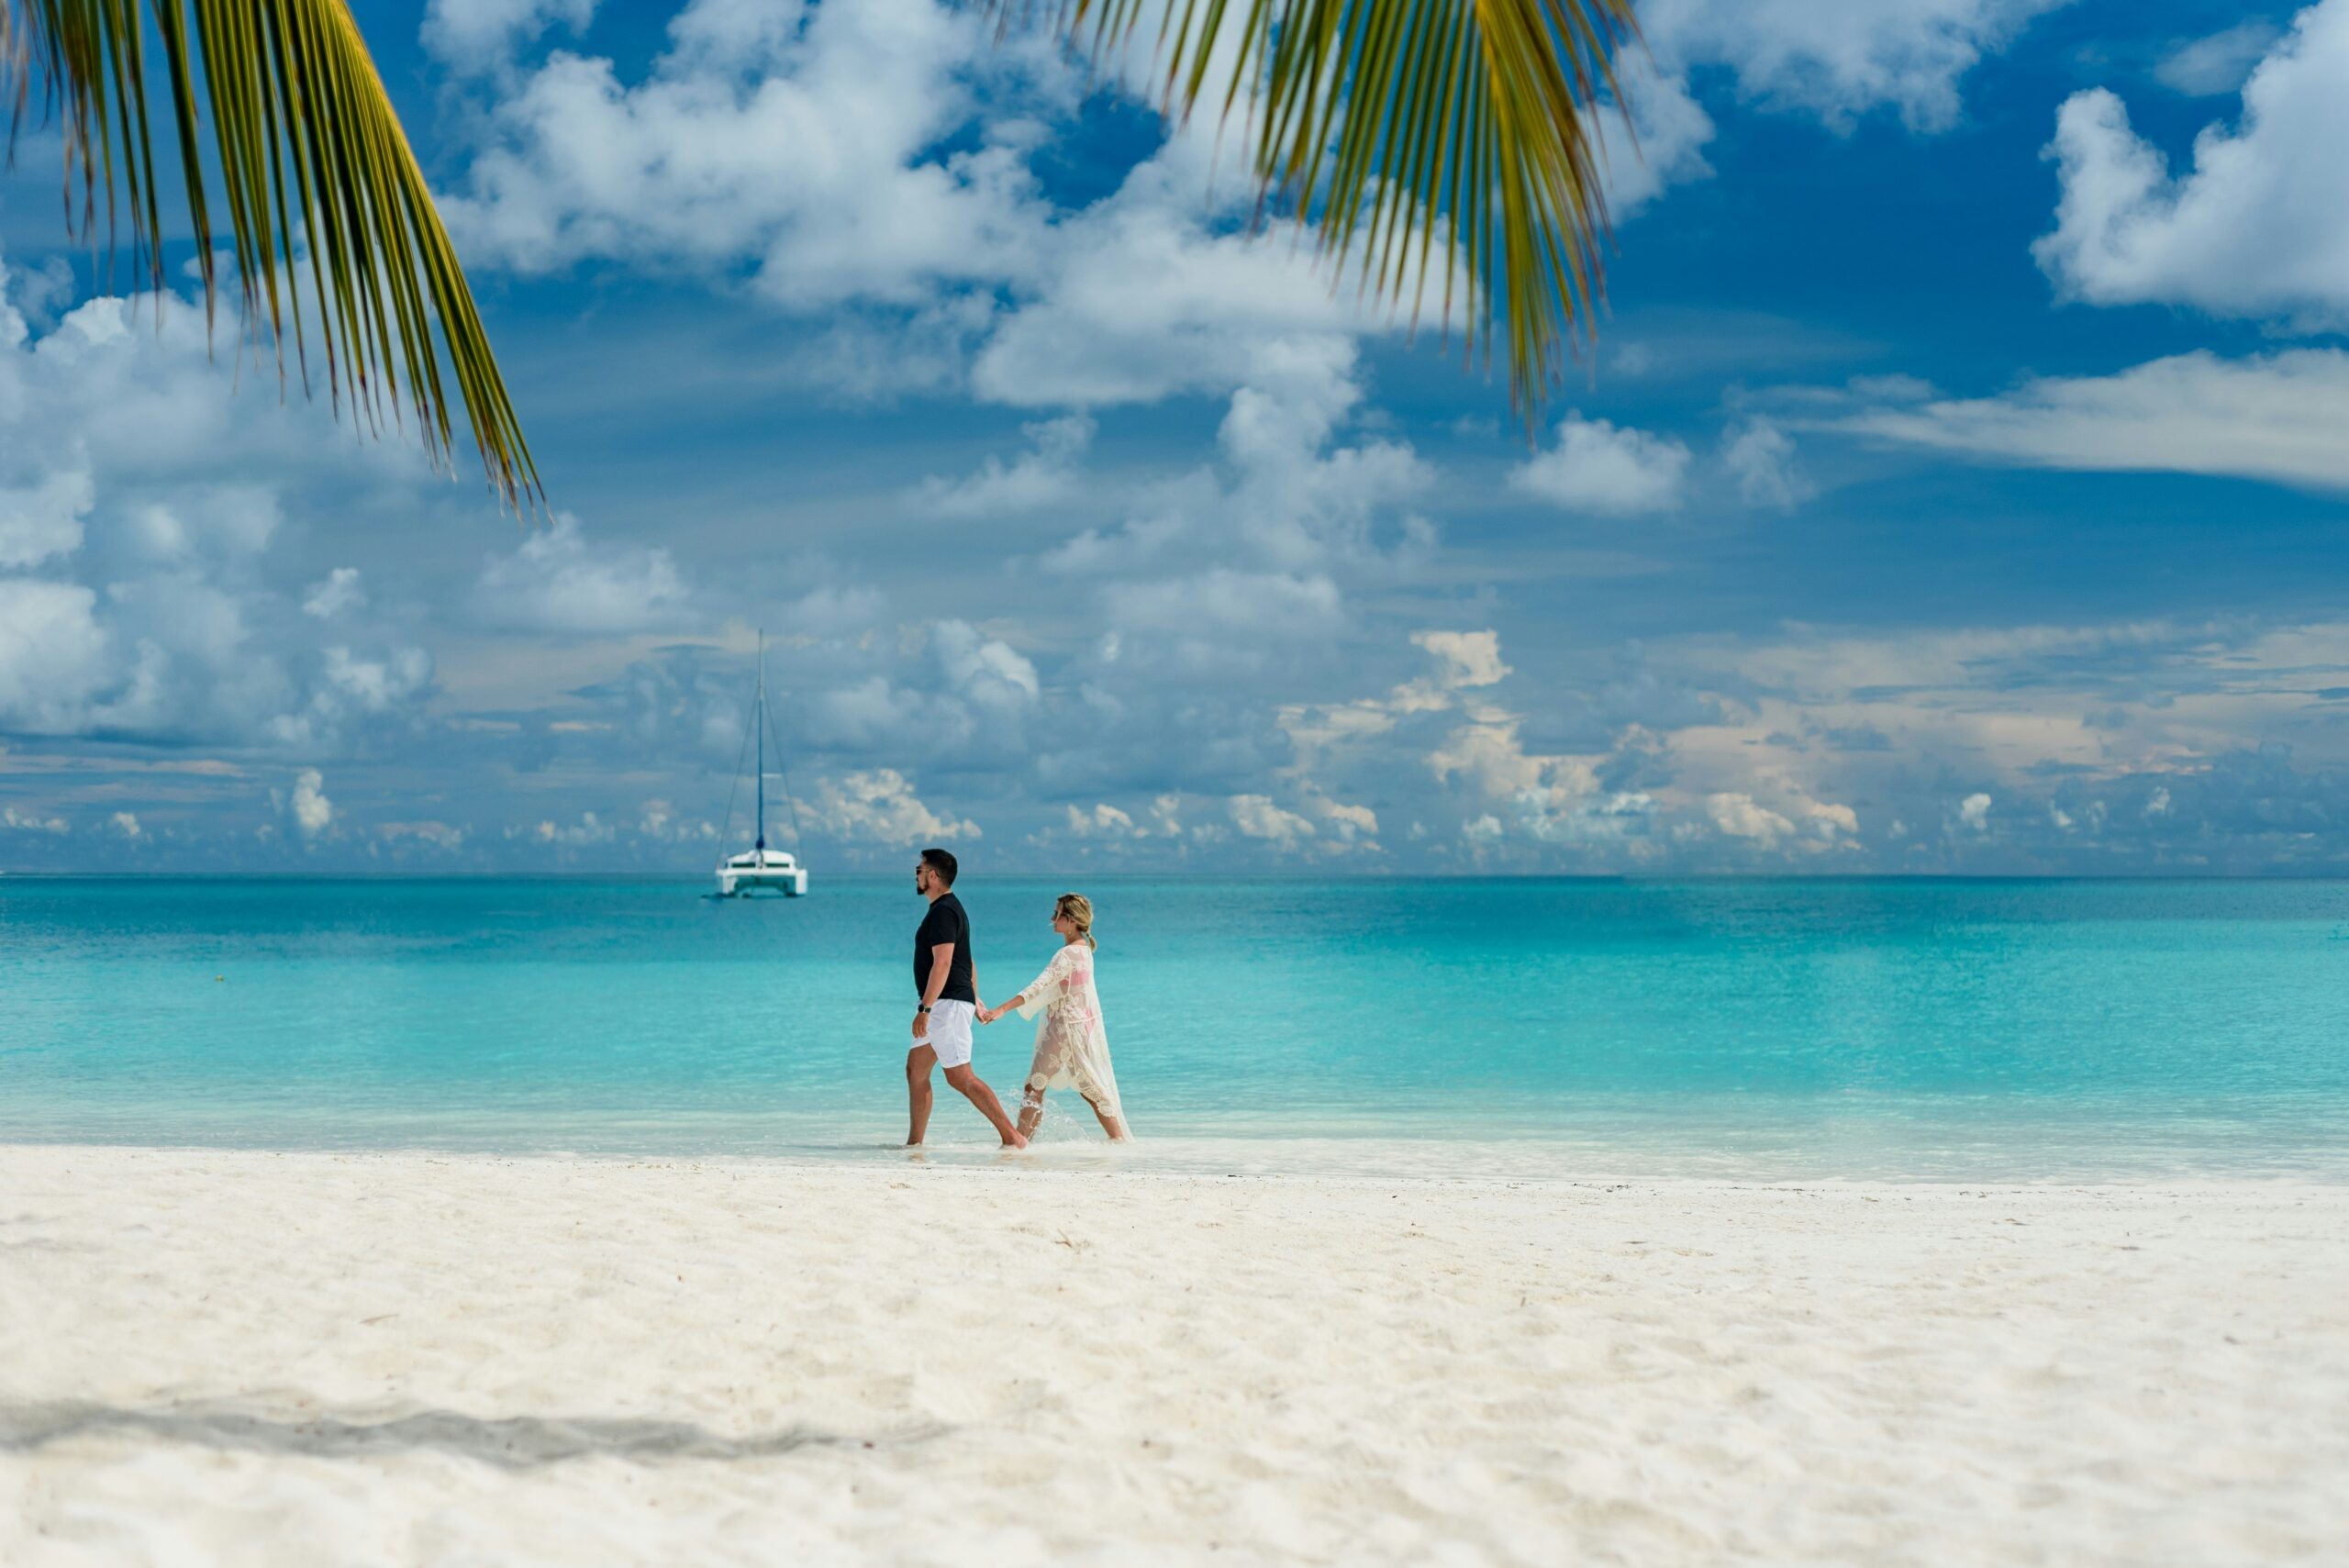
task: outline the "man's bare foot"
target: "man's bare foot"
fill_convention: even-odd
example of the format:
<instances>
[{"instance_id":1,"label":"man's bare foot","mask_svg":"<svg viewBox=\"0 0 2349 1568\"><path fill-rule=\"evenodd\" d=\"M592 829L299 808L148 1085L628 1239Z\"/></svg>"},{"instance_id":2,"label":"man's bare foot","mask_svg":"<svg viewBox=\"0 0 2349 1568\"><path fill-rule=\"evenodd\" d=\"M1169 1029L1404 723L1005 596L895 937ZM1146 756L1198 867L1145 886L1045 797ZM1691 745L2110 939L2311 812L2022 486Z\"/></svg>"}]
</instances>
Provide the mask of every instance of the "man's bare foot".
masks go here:
<instances>
[{"instance_id":1,"label":"man's bare foot","mask_svg":"<svg viewBox=\"0 0 2349 1568\"><path fill-rule=\"evenodd\" d=\"M1021 1151L1029 1147L1030 1139L1015 1130L1009 1137L1003 1141L1001 1147L1008 1150Z\"/></svg>"}]
</instances>

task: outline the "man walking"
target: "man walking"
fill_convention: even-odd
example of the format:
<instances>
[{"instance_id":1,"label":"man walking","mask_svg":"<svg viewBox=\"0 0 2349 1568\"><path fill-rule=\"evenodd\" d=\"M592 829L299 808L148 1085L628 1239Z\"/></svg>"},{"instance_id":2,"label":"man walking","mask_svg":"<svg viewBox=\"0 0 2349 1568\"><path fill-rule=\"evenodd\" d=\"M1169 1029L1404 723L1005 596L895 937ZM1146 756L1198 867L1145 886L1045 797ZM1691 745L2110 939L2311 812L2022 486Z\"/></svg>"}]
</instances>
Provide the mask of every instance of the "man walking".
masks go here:
<instances>
[{"instance_id":1,"label":"man walking","mask_svg":"<svg viewBox=\"0 0 2349 1568\"><path fill-rule=\"evenodd\" d=\"M915 873L915 886L930 906L916 935L914 973L919 1001L912 1024L912 1046L906 1062L910 1113L909 1148L923 1146L932 1105L930 1068L941 1066L948 1084L965 1096L994 1125L1006 1148L1024 1148L1028 1141L1007 1117L995 1093L972 1069L972 1027L977 1004L968 917L952 890L958 868L954 855L941 848L922 850Z\"/></svg>"}]
</instances>

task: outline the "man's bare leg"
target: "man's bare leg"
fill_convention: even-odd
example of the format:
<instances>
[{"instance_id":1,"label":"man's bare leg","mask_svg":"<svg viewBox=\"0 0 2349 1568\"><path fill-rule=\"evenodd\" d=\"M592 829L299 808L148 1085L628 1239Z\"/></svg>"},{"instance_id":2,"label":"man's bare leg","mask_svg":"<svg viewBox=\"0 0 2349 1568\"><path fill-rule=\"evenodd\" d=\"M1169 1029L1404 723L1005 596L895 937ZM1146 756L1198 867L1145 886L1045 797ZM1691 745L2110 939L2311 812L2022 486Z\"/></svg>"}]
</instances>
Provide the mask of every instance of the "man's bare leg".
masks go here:
<instances>
[{"instance_id":1,"label":"man's bare leg","mask_svg":"<svg viewBox=\"0 0 2349 1568\"><path fill-rule=\"evenodd\" d=\"M909 1102L910 1128L907 1147L918 1148L923 1145L934 1097L929 1076L937 1060L935 1048L921 1044L909 1051L906 1063Z\"/></svg>"},{"instance_id":2,"label":"man's bare leg","mask_svg":"<svg viewBox=\"0 0 2349 1568\"><path fill-rule=\"evenodd\" d=\"M1013 1124L995 1094L968 1063L944 1071L948 1084L965 1096L986 1118L997 1132L1005 1147L1018 1149L1026 1148L1028 1140Z\"/></svg>"}]
</instances>

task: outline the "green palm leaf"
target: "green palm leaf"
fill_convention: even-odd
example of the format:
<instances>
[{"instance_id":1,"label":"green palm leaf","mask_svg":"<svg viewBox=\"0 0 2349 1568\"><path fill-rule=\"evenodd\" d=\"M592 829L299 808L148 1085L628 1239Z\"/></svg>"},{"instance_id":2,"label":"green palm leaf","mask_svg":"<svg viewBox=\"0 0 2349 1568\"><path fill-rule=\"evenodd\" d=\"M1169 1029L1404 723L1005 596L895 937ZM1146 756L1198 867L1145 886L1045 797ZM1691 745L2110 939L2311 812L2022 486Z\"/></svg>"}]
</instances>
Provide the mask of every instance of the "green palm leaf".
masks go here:
<instances>
[{"instance_id":1,"label":"green palm leaf","mask_svg":"<svg viewBox=\"0 0 2349 1568\"><path fill-rule=\"evenodd\" d=\"M291 336L306 389L309 338L316 334L337 412L347 403L373 428L411 411L429 455L442 463L451 450L451 410L434 326L494 489L516 507L542 497L538 475L459 262L361 34L340 0L0 0L0 89L12 103L12 139L38 83L43 108L56 114L64 135L69 228L91 233L103 208L111 238L118 197L129 215L133 257L159 292L164 285L158 179L146 96L150 17L170 89L174 150L195 233L208 317L216 301L212 155L248 326L264 322L278 348ZM303 271L316 319L305 320Z\"/></svg>"},{"instance_id":2,"label":"green palm leaf","mask_svg":"<svg viewBox=\"0 0 2349 1568\"><path fill-rule=\"evenodd\" d=\"M1490 354L1498 317L1505 332L1514 400L1530 421L1577 336L1586 334L1604 282L1599 244L1607 228L1594 104L1615 90L1613 61L1620 47L1638 35L1631 0L1068 0L1067 28L1099 56L1126 47L1146 13L1161 17L1154 52L1169 112L1186 117L1204 95L1227 117L1243 102L1260 196L1297 213L1364 294L1421 313L1433 272L1441 271L1441 320L1460 310L1471 350ZM1004 16L1014 0L993 0Z\"/></svg>"}]
</instances>

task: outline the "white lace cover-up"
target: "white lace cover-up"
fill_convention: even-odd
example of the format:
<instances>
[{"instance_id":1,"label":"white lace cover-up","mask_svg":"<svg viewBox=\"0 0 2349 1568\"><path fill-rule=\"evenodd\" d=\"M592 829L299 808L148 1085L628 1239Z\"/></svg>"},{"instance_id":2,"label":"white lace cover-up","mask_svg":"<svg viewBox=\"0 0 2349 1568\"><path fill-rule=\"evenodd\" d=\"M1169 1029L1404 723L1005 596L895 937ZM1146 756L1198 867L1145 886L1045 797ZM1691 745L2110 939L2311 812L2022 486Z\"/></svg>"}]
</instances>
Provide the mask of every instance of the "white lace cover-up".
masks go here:
<instances>
[{"instance_id":1,"label":"white lace cover-up","mask_svg":"<svg viewBox=\"0 0 2349 1568\"><path fill-rule=\"evenodd\" d=\"M1030 1071L1025 1082L1023 1104L1039 1106L1047 1089L1072 1086L1107 1116L1122 1121L1123 1118L1110 1061L1099 1001L1094 982L1094 951L1085 942L1064 944L1038 978L1021 990L1020 1016L1030 1018L1041 1012Z\"/></svg>"}]
</instances>

